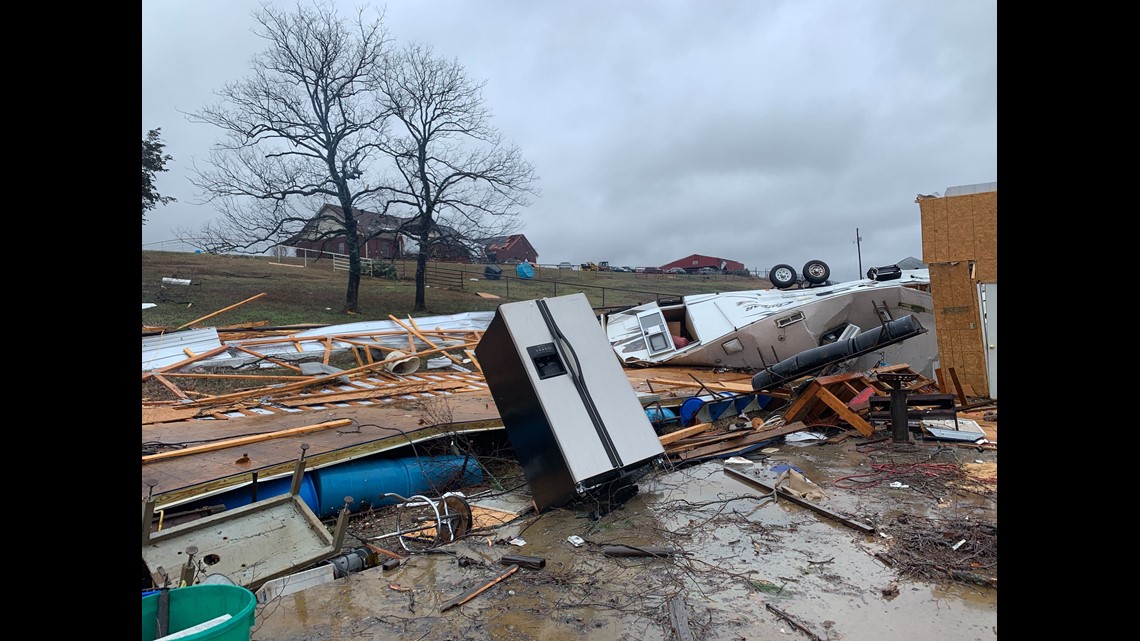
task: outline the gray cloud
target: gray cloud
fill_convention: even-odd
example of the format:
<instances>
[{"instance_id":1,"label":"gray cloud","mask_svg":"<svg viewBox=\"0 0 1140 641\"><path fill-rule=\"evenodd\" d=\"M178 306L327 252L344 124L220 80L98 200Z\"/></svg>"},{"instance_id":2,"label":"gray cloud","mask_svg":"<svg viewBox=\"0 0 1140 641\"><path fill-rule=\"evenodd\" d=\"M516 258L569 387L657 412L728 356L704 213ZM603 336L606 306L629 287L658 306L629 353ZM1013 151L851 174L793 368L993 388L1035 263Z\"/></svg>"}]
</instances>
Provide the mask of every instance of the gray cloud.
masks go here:
<instances>
[{"instance_id":1,"label":"gray cloud","mask_svg":"<svg viewBox=\"0 0 1140 641\"><path fill-rule=\"evenodd\" d=\"M855 228L862 230L862 268L921 255L921 228L915 194L946 190L947 186L996 181L996 2L973 0L955 3L919 3L896 0L843 3L809 0L798 2L713 1L574 2L401 0L387 3L386 22L397 42L431 43L439 54L459 60L473 77L488 81L484 93L499 129L537 166L542 192L524 214L525 232L545 262L602 260L631 265L659 265L693 253L728 257L760 270L785 261L797 268L811 258L828 261L836 278L857 277ZM187 122L179 112L200 109L225 82L243 76L262 43L252 35L249 0L143 0L143 131L160 126L175 163L158 179L159 190L180 200L151 212L143 229L144 246L171 238L173 228L194 228L215 215L210 206L195 206L186 173L192 159L204 160L216 132ZM357 4L337 2L349 14Z\"/></svg>"}]
</instances>

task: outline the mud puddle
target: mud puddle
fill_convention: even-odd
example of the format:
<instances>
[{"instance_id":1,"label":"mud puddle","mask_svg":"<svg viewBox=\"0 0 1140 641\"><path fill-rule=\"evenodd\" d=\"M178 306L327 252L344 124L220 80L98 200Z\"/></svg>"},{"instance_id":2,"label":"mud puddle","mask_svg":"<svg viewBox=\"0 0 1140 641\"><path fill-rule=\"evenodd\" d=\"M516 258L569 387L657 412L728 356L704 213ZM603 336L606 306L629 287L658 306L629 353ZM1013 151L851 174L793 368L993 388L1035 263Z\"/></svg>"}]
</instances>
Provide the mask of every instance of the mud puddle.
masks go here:
<instances>
[{"instance_id":1,"label":"mud puddle","mask_svg":"<svg viewBox=\"0 0 1140 641\"><path fill-rule=\"evenodd\" d=\"M980 540L949 550L953 542L938 534L923 534L923 544L903 555L895 544L914 534L917 523L993 522L996 540L996 492L957 489L963 467L984 456L968 449L946 450L927 444L863 448L842 445L783 447L736 469L769 482L790 465L826 493L820 505L878 527L875 534L866 534L783 499L769 496L726 475L722 460L674 470L655 469L639 481L640 492L621 507L596 520L586 518L590 505L569 506L519 520L511 532L527 542L522 547L496 542L496 535L474 536L410 558L397 570L370 569L257 606L254 641L311 641L335 639L571 639L652 641L679 638L676 629L685 627L693 638L712 640L766 640L798 638L953 641L995 638L997 621L996 588L966 582L910 576L929 558L941 563L955 552L985 560ZM440 605L495 578L506 568L498 560L508 553L546 558L543 570L522 569L461 605L440 613ZM670 547L675 553L666 558L620 558L604 556L603 545ZM577 548L566 540L571 534L587 541ZM798 629L785 617L791 617L810 632Z\"/></svg>"}]
</instances>

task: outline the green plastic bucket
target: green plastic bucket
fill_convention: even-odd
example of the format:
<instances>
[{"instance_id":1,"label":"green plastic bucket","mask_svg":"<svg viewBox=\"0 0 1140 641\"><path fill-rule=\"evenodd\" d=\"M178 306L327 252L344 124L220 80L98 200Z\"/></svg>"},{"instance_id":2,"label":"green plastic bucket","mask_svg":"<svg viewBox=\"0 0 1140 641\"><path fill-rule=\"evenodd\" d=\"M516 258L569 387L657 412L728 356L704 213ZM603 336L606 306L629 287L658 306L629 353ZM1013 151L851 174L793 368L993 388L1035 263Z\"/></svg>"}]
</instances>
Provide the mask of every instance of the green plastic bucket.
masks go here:
<instances>
[{"instance_id":1,"label":"green plastic bucket","mask_svg":"<svg viewBox=\"0 0 1140 641\"><path fill-rule=\"evenodd\" d=\"M171 635L227 614L232 617L209 628L178 638L178 641L250 641L255 618L256 595L244 587L225 584L202 584L169 590L169 622L166 635ZM142 641L154 641L157 636L157 621L159 594L153 594L142 598Z\"/></svg>"}]
</instances>

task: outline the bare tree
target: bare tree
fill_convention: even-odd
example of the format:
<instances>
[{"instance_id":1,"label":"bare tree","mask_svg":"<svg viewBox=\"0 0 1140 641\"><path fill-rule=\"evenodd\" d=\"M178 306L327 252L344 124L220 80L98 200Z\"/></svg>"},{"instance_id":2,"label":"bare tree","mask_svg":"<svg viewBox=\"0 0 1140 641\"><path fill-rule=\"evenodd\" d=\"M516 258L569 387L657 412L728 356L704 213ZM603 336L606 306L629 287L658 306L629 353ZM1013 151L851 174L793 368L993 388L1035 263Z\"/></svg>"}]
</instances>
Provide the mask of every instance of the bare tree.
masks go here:
<instances>
[{"instance_id":1,"label":"bare tree","mask_svg":"<svg viewBox=\"0 0 1140 641\"><path fill-rule=\"evenodd\" d=\"M395 53L375 78L387 109L399 124L383 142L383 149L395 162L396 176L387 197L391 205L406 205L413 213L408 222L411 235L419 245L416 275L415 311L426 311L425 288L426 263L433 247L457 238L476 240L508 233L516 228L519 210L527 204L526 196L538 194L533 185L537 178L531 165L522 158L518 147L505 144L500 133L490 125L491 115L482 98L483 82L473 82L459 63L435 57L430 47L412 44Z\"/></svg>"},{"instance_id":2,"label":"bare tree","mask_svg":"<svg viewBox=\"0 0 1140 641\"><path fill-rule=\"evenodd\" d=\"M203 202L215 202L221 218L204 226L196 236L183 232L189 241L212 252L244 251L258 254L300 231L314 216L323 201L338 202L341 212L320 222L318 237L345 237L349 260L348 284L342 313L356 313L361 273L360 248L371 236L358 225L358 207L383 189L367 180L374 160L387 158L379 152L384 135L385 106L376 100L375 79L383 73L389 39L380 17L366 22L362 9L353 20L342 19L331 5L301 6L290 12L265 4L253 13L256 32L269 46L251 61L251 75L216 92L219 101L189 116L192 121L216 126L225 137L213 146L208 169L194 169L193 184L203 192Z\"/></svg>"}]
</instances>

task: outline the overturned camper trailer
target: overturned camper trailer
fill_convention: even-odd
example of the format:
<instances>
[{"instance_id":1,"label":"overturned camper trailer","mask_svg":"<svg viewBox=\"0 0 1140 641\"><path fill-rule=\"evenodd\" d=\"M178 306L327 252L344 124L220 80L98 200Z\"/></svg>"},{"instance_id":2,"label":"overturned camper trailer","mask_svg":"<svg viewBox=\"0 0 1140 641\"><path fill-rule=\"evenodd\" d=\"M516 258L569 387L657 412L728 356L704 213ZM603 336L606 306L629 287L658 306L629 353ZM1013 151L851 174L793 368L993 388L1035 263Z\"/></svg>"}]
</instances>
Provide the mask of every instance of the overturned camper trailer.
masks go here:
<instances>
[{"instance_id":1,"label":"overturned camper trailer","mask_svg":"<svg viewBox=\"0 0 1140 641\"><path fill-rule=\"evenodd\" d=\"M602 316L602 325L619 360L626 366L674 365L766 369L813 348L849 340L863 332L880 331L891 321L909 316L925 331L915 332L900 341L853 356L853 366L868 369L884 362L888 364L906 363L923 376L932 377L938 351L928 270L907 270L889 280L867 279L805 289L757 290L684 296L678 304L652 302Z\"/></svg>"}]
</instances>

